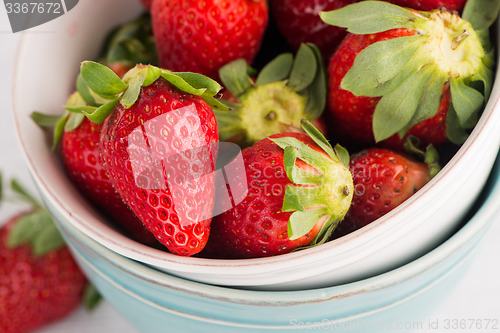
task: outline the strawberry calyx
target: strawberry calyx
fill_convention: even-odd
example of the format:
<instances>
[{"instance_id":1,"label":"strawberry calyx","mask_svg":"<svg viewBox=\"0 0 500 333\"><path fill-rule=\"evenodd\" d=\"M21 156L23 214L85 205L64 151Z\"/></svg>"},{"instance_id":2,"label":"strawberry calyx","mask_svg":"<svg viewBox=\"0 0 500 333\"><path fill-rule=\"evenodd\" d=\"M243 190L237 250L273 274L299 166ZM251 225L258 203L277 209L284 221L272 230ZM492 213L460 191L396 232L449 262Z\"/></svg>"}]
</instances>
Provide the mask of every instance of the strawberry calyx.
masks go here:
<instances>
[{"instance_id":1,"label":"strawberry calyx","mask_svg":"<svg viewBox=\"0 0 500 333\"><path fill-rule=\"evenodd\" d=\"M154 66L140 64L131 69L121 78L108 67L94 61L84 61L81 65L79 78L77 80L77 90L85 102L86 106L66 107L67 111L81 113L95 123L101 123L111 114L118 103L127 109L134 105L140 93L142 87L148 86L160 78L164 79L177 88L187 93L199 96L215 110L228 110L227 106L218 101L215 97L222 87L215 81L200 74L188 72L174 72ZM94 94L105 101L101 101L94 98Z\"/></svg>"},{"instance_id":2,"label":"strawberry calyx","mask_svg":"<svg viewBox=\"0 0 500 333\"><path fill-rule=\"evenodd\" d=\"M322 223L321 229L310 246L321 244L327 240L338 224L342 220L349 209L353 194L353 183L352 176L349 170L349 153L338 144L333 148L323 135L308 120L301 120L302 128L318 146L320 150L315 150L302 141L292 137L269 138L284 150L284 165L287 176L294 185L287 186L284 197L282 210L286 212L293 212L290 217L288 227L288 235L291 240L297 239L309 232L318 222Z\"/></svg>"},{"instance_id":3,"label":"strawberry calyx","mask_svg":"<svg viewBox=\"0 0 500 333\"><path fill-rule=\"evenodd\" d=\"M422 161L427 165L429 172L430 178L433 178L441 169L439 153L435 146L429 145L424 149L419 148L419 139L413 136L408 136L403 145L405 151L409 153L416 158Z\"/></svg>"},{"instance_id":4,"label":"strawberry calyx","mask_svg":"<svg viewBox=\"0 0 500 333\"><path fill-rule=\"evenodd\" d=\"M281 54L268 63L260 72L254 81L251 77L256 72L242 59L236 60L220 68L220 77L224 85L237 99L237 103L228 103L232 110L215 112L219 128L221 140L237 141L241 146L249 146L255 142L276 133L286 132L290 127L301 129L301 119L316 120L324 110L326 101L326 76L323 61L319 49L313 44L302 44L295 57L290 53Z\"/></svg>"},{"instance_id":5,"label":"strawberry calyx","mask_svg":"<svg viewBox=\"0 0 500 333\"><path fill-rule=\"evenodd\" d=\"M52 216L46 208L35 198L17 181L14 178L10 183L10 187L14 195L11 199L28 204L31 207L29 212L23 213L17 220L10 230L7 240L7 248L13 248L28 244L31 246L33 255L39 257L57 249L62 248L65 244L64 240L53 221ZM0 199L4 199L3 188L0 186ZM0 183L2 183L2 178L0 173Z\"/></svg>"},{"instance_id":6,"label":"strawberry calyx","mask_svg":"<svg viewBox=\"0 0 500 333\"><path fill-rule=\"evenodd\" d=\"M394 29L404 29L412 34L406 33L399 37L374 43L365 48L357 55L353 65L341 82L341 88L349 91L357 96L380 97L373 115L373 133L377 143L397 133L402 138L409 128L426 119L433 117L439 108L443 87L449 87L451 94L451 103L447 117L447 137L454 143L462 143L468 137L467 130L474 126L485 102L488 98L492 87L494 64L492 49L488 35L487 27L477 31L470 22L462 18L455 12L450 12L442 8L428 12L411 10L381 1L363 1L333 11L321 13L321 18L327 23L346 28L353 34L373 34ZM464 10L464 17L470 13L472 9Z\"/></svg>"}]
</instances>

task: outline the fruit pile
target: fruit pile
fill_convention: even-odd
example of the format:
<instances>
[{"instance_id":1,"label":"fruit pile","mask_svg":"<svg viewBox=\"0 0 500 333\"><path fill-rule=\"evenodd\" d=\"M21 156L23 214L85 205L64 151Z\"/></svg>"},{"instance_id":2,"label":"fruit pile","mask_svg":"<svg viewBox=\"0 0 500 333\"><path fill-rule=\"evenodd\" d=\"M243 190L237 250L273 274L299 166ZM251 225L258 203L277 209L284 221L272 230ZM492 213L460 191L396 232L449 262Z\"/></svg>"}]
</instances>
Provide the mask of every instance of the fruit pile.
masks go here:
<instances>
[{"instance_id":1,"label":"fruit pile","mask_svg":"<svg viewBox=\"0 0 500 333\"><path fill-rule=\"evenodd\" d=\"M464 0L403 0L381 1L334 0L210 0L202 1L156 0L143 1L146 11L141 17L110 32L98 61L84 61L62 117L49 117L34 112L33 119L44 126L54 126L54 147L58 146L69 178L93 204L137 241L181 255L214 258L251 258L277 255L317 245L351 232L381 217L422 188L466 139L481 114L491 90L495 64L489 30L500 9L500 1Z\"/></svg>"}]
</instances>

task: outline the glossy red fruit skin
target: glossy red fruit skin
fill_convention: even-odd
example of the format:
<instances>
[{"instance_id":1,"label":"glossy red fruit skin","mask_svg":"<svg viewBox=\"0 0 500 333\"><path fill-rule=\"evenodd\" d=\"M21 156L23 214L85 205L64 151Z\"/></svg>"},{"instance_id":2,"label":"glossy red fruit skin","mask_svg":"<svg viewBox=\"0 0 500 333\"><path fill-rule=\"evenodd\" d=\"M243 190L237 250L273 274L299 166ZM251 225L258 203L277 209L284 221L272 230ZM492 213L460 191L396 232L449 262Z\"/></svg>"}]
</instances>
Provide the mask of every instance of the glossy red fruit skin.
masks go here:
<instances>
[{"instance_id":1,"label":"glossy red fruit skin","mask_svg":"<svg viewBox=\"0 0 500 333\"><path fill-rule=\"evenodd\" d=\"M298 50L300 44L308 42L316 45L322 53L325 59L328 59L338 46L347 33L346 29L330 25L324 22L318 14L322 11L329 11L339 9L347 5L358 2L360 0L270 0L271 15L275 22L280 32L294 50Z\"/></svg>"},{"instance_id":2,"label":"glossy red fruit skin","mask_svg":"<svg viewBox=\"0 0 500 333\"><path fill-rule=\"evenodd\" d=\"M242 58L251 64L260 47L264 33L268 23L268 10L267 1L239 0L208 0L204 1L166 0L154 0L151 8L153 30L157 45L159 62L161 67L174 71L187 71L200 73L217 80L219 68L233 60Z\"/></svg>"},{"instance_id":3,"label":"glossy red fruit skin","mask_svg":"<svg viewBox=\"0 0 500 333\"><path fill-rule=\"evenodd\" d=\"M242 150L245 170L241 172L232 172L238 174L246 174L246 183L248 187L248 193L244 200L232 209L213 218L211 236L206 248L202 255L206 257L217 258L251 258L272 256L287 253L297 248L310 244L319 231L320 225L318 224L307 234L295 240L290 240L288 236L287 227L292 212L282 212L283 199L287 186L292 184L288 178L284 169L283 158L283 149L267 138L257 142L252 146ZM304 142L315 149L321 151L307 134L301 133L281 133L270 136L270 138L289 137L294 137Z\"/></svg>"},{"instance_id":4,"label":"glossy red fruit skin","mask_svg":"<svg viewBox=\"0 0 500 333\"><path fill-rule=\"evenodd\" d=\"M388 0L386 1L395 4L399 6L406 7L418 10L427 11L440 8L440 7L444 7L451 11L461 12L463 9L467 0Z\"/></svg>"},{"instance_id":5,"label":"glossy red fruit skin","mask_svg":"<svg viewBox=\"0 0 500 333\"><path fill-rule=\"evenodd\" d=\"M373 43L399 37L413 35L415 31L404 29L394 29L385 32L364 35L348 34L331 58L328 67L328 105L326 116L329 128L329 132L333 139L347 146L356 149L364 148L375 144L372 127L373 114L380 97L356 96L350 92L341 88L341 81L352 66L357 55L365 48ZM451 99L449 85L444 85L441 102L436 115L410 128L401 140L397 134L379 143L383 146L394 149L401 149L406 138L410 135L418 137L422 147L431 144L438 146L448 141L446 134L446 117Z\"/></svg>"},{"instance_id":6,"label":"glossy red fruit skin","mask_svg":"<svg viewBox=\"0 0 500 333\"><path fill-rule=\"evenodd\" d=\"M30 245L25 245L12 249L6 247L6 241L11 228L23 214L20 214L9 220L0 230L0 331L4 333L24 333L33 331L48 323L64 318L80 306L87 280L74 260L68 248L64 247L37 258L33 256Z\"/></svg>"},{"instance_id":7,"label":"glossy red fruit skin","mask_svg":"<svg viewBox=\"0 0 500 333\"><path fill-rule=\"evenodd\" d=\"M61 140L61 157L67 174L70 180L87 199L96 207L101 210L125 231L132 238L144 244L151 245L158 245L156 239L153 235L142 223L132 211L124 202L122 198L114 188L104 167L101 160L99 150L102 125L94 123L85 118L77 128L72 131L64 131Z\"/></svg>"},{"instance_id":8,"label":"glossy red fruit skin","mask_svg":"<svg viewBox=\"0 0 500 333\"><path fill-rule=\"evenodd\" d=\"M208 104L199 97L180 91L162 78L158 78L153 84L142 88L137 100L128 110L119 104L104 123L101 138L101 154L106 169L114 186L125 201L157 239L172 252L184 256L190 256L202 250L209 236L211 216L214 202L215 155L211 154L210 149L217 146L218 138L218 131L214 113Z\"/></svg>"},{"instance_id":9,"label":"glossy red fruit skin","mask_svg":"<svg viewBox=\"0 0 500 333\"><path fill-rule=\"evenodd\" d=\"M370 223L394 209L410 197L430 180L429 170L425 163L416 161L411 156L383 148L369 148L352 155L350 162L350 170L353 177L354 191L351 206L343 221L339 225L334 233L334 237L339 237L358 229Z\"/></svg>"}]
</instances>

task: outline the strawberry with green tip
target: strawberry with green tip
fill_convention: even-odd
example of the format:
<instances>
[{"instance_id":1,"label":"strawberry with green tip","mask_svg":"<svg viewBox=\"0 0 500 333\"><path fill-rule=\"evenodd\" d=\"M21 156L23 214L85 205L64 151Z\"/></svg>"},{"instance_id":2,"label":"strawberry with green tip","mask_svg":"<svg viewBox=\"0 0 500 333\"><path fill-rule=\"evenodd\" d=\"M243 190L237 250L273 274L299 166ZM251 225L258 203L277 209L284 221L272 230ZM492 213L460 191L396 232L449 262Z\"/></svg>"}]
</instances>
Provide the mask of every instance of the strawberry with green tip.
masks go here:
<instances>
[{"instance_id":1,"label":"strawberry with green tip","mask_svg":"<svg viewBox=\"0 0 500 333\"><path fill-rule=\"evenodd\" d=\"M176 73L153 66L136 66L121 79L108 68L98 63L87 61L81 64L81 75L84 82L79 91L90 107L80 108L93 122L104 123L100 141L100 152L111 181L118 193L156 238L172 252L184 256L190 256L202 250L208 238L214 203L214 176L218 137L218 130L212 107L227 109L213 97L221 88L217 82L196 73ZM107 100L107 103L97 103L90 99L90 91Z\"/></svg>"},{"instance_id":2,"label":"strawberry with green tip","mask_svg":"<svg viewBox=\"0 0 500 333\"><path fill-rule=\"evenodd\" d=\"M347 151L338 145L333 148L320 132L307 121L303 121L303 128L306 133L282 133L273 135L258 142L242 151L245 170L239 170L247 177L241 182L248 184L248 193L244 200L233 208L215 217L212 223L212 233L203 255L207 257L230 258L246 258L265 257L287 253L300 248L321 244L326 241L347 212L351 202L353 190L352 178L348 169L349 157Z\"/></svg>"},{"instance_id":3,"label":"strawberry with green tip","mask_svg":"<svg viewBox=\"0 0 500 333\"><path fill-rule=\"evenodd\" d=\"M255 72L242 58L222 67L220 71L220 77L226 89L230 91L234 99L229 105L232 111L215 111L219 128L220 137L222 141L233 141L244 147L248 146L273 134L301 129L300 123L302 119L313 121L319 118L324 110L326 102L326 76L323 62L319 50L312 44L302 44L295 57L290 53L283 53L263 67L255 79L251 77Z\"/></svg>"},{"instance_id":4,"label":"strawberry with green tip","mask_svg":"<svg viewBox=\"0 0 500 333\"><path fill-rule=\"evenodd\" d=\"M351 206L345 218L339 225L333 236L338 237L342 236L361 228L386 214L408 199L426 184L439 172L440 168L436 149L431 146L424 152L418 149L411 143L411 149L407 150L417 155L416 156L406 153L398 152L385 148L374 147L363 150L351 156L349 168L353 176L354 192ZM417 160L417 157L423 159L423 161ZM408 141L404 144L412 142Z\"/></svg>"},{"instance_id":5,"label":"strawberry with green tip","mask_svg":"<svg viewBox=\"0 0 500 333\"><path fill-rule=\"evenodd\" d=\"M89 285L85 276L76 263L46 208L40 204L16 181L12 181L12 189L17 195L16 199L21 199L30 205L30 210L18 214L3 223L0 230L0 331L6 333L27 333L64 318L77 309L82 303L87 301L86 306L92 309L97 303L99 298L94 289ZM91 294L98 297L85 298Z\"/></svg>"},{"instance_id":6,"label":"strawberry with green tip","mask_svg":"<svg viewBox=\"0 0 500 333\"><path fill-rule=\"evenodd\" d=\"M363 1L335 11L321 13L322 19L331 24L347 28L350 32L334 54L329 65L329 118L333 134L345 135L354 143L366 146L377 142L396 148L401 147L406 137L410 134L419 138L423 146L430 144L439 145L449 140L460 145L467 138L470 128L474 126L491 90L494 64L492 49L487 31L493 20L486 17L487 9L494 10L492 3L478 11L475 5L484 3L469 1L464 11L464 20L455 13L442 9L429 12L423 12L402 8L382 1Z\"/></svg>"},{"instance_id":7,"label":"strawberry with green tip","mask_svg":"<svg viewBox=\"0 0 500 333\"><path fill-rule=\"evenodd\" d=\"M200 73L218 80L218 71L220 67L234 60L242 58L251 63L259 50L268 22L268 6L266 0L206 0L202 1L166 0L154 0L151 5L151 10L153 29L157 45L160 66L175 71L187 71Z\"/></svg>"}]
</instances>

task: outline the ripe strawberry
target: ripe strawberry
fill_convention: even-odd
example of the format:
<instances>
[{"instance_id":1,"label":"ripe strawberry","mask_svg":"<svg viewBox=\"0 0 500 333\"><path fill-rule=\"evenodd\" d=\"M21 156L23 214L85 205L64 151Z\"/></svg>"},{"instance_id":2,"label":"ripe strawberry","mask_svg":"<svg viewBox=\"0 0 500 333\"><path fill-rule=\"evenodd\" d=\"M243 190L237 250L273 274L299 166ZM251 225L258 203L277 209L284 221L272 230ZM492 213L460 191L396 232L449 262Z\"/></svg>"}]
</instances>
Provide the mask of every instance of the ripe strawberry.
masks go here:
<instances>
[{"instance_id":1,"label":"ripe strawberry","mask_svg":"<svg viewBox=\"0 0 500 333\"><path fill-rule=\"evenodd\" d=\"M313 121L319 118L324 110L326 102L326 73L320 52L313 44L302 44L294 59L292 53L284 53L278 56L264 66L255 79L249 75L254 75L254 70L242 59L236 60L222 67L220 71L220 77L229 93L231 111L215 111L221 141L234 141L244 147L250 146L257 141L277 133L301 130L300 123L302 119Z\"/></svg>"},{"instance_id":2,"label":"ripe strawberry","mask_svg":"<svg viewBox=\"0 0 500 333\"><path fill-rule=\"evenodd\" d=\"M83 62L81 69L82 79L94 93L110 100L106 104L82 109L92 121L104 122L100 142L100 151L104 165L114 186L124 200L158 240L172 252L187 256L197 253L206 245L214 202L214 164L218 134L215 116L208 102L214 107L224 107L213 98L221 86L214 81L196 73L175 73L155 67L138 65L125 75L123 81L105 66L92 62ZM92 105L92 100L86 103Z\"/></svg>"},{"instance_id":3,"label":"ripe strawberry","mask_svg":"<svg viewBox=\"0 0 500 333\"><path fill-rule=\"evenodd\" d=\"M352 179L347 167L349 157L346 151L338 145L333 149L320 132L309 123L304 121L304 130L308 133L280 133L259 141L252 146L242 151L245 170L239 170L238 174L242 175L241 183L249 186L246 198L233 208L215 217L212 224L212 234L203 255L208 257L239 258L263 257L287 253L300 247L317 245L325 241L348 210L352 197Z\"/></svg>"},{"instance_id":4,"label":"ripe strawberry","mask_svg":"<svg viewBox=\"0 0 500 333\"><path fill-rule=\"evenodd\" d=\"M467 0L388 0L386 1L395 4L399 6L406 7L418 10L428 11L436 9L443 7L450 11L454 11L461 12L463 9Z\"/></svg>"},{"instance_id":5,"label":"ripe strawberry","mask_svg":"<svg viewBox=\"0 0 500 333\"><path fill-rule=\"evenodd\" d=\"M293 49L298 50L302 43L313 43L319 48L325 59L328 59L348 32L343 28L332 26L327 24L321 20L319 13L323 11L331 11L359 1L357 0L270 0L270 6L271 16L276 22L278 29Z\"/></svg>"},{"instance_id":6,"label":"ripe strawberry","mask_svg":"<svg viewBox=\"0 0 500 333\"><path fill-rule=\"evenodd\" d=\"M472 22L483 30L475 30L471 24L454 13L442 9L430 12L417 12L379 1L363 1L332 12L321 13L326 22L348 28L351 33L341 44L331 59L328 70L329 78L329 119L333 135L345 136L352 142L364 146L379 142L387 146L400 148L409 134L418 137L423 145L431 144L438 145L448 140L461 144L468 135L468 129L474 126L491 89L494 62L488 40L487 24ZM470 10L463 15L470 16Z\"/></svg>"},{"instance_id":7,"label":"ripe strawberry","mask_svg":"<svg viewBox=\"0 0 500 333\"><path fill-rule=\"evenodd\" d=\"M21 213L9 219L0 229L0 331L6 333L19 333L30 332L55 321L64 318L76 309L82 302L87 284L86 278L76 263L53 222L49 213L44 207L37 205L32 210ZM30 197L29 201L34 204L34 199ZM24 191L23 196L28 196Z\"/></svg>"},{"instance_id":8,"label":"ripe strawberry","mask_svg":"<svg viewBox=\"0 0 500 333\"><path fill-rule=\"evenodd\" d=\"M340 237L364 226L384 215L405 201L426 184L439 170L436 159L435 151L431 149L428 153L427 163L418 161L408 154L396 152L385 148L367 148L351 156L349 168L353 177L354 192L351 206L345 218L334 233L334 237Z\"/></svg>"},{"instance_id":9,"label":"ripe strawberry","mask_svg":"<svg viewBox=\"0 0 500 333\"><path fill-rule=\"evenodd\" d=\"M187 71L200 73L215 79L218 79L218 71L221 66L241 57L251 64L258 51L268 22L268 8L266 0L207 0L203 1L165 0L153 0L151 12L154 35L156 39L160 66L175 71Z\"/></svg>"}]
</instances>

